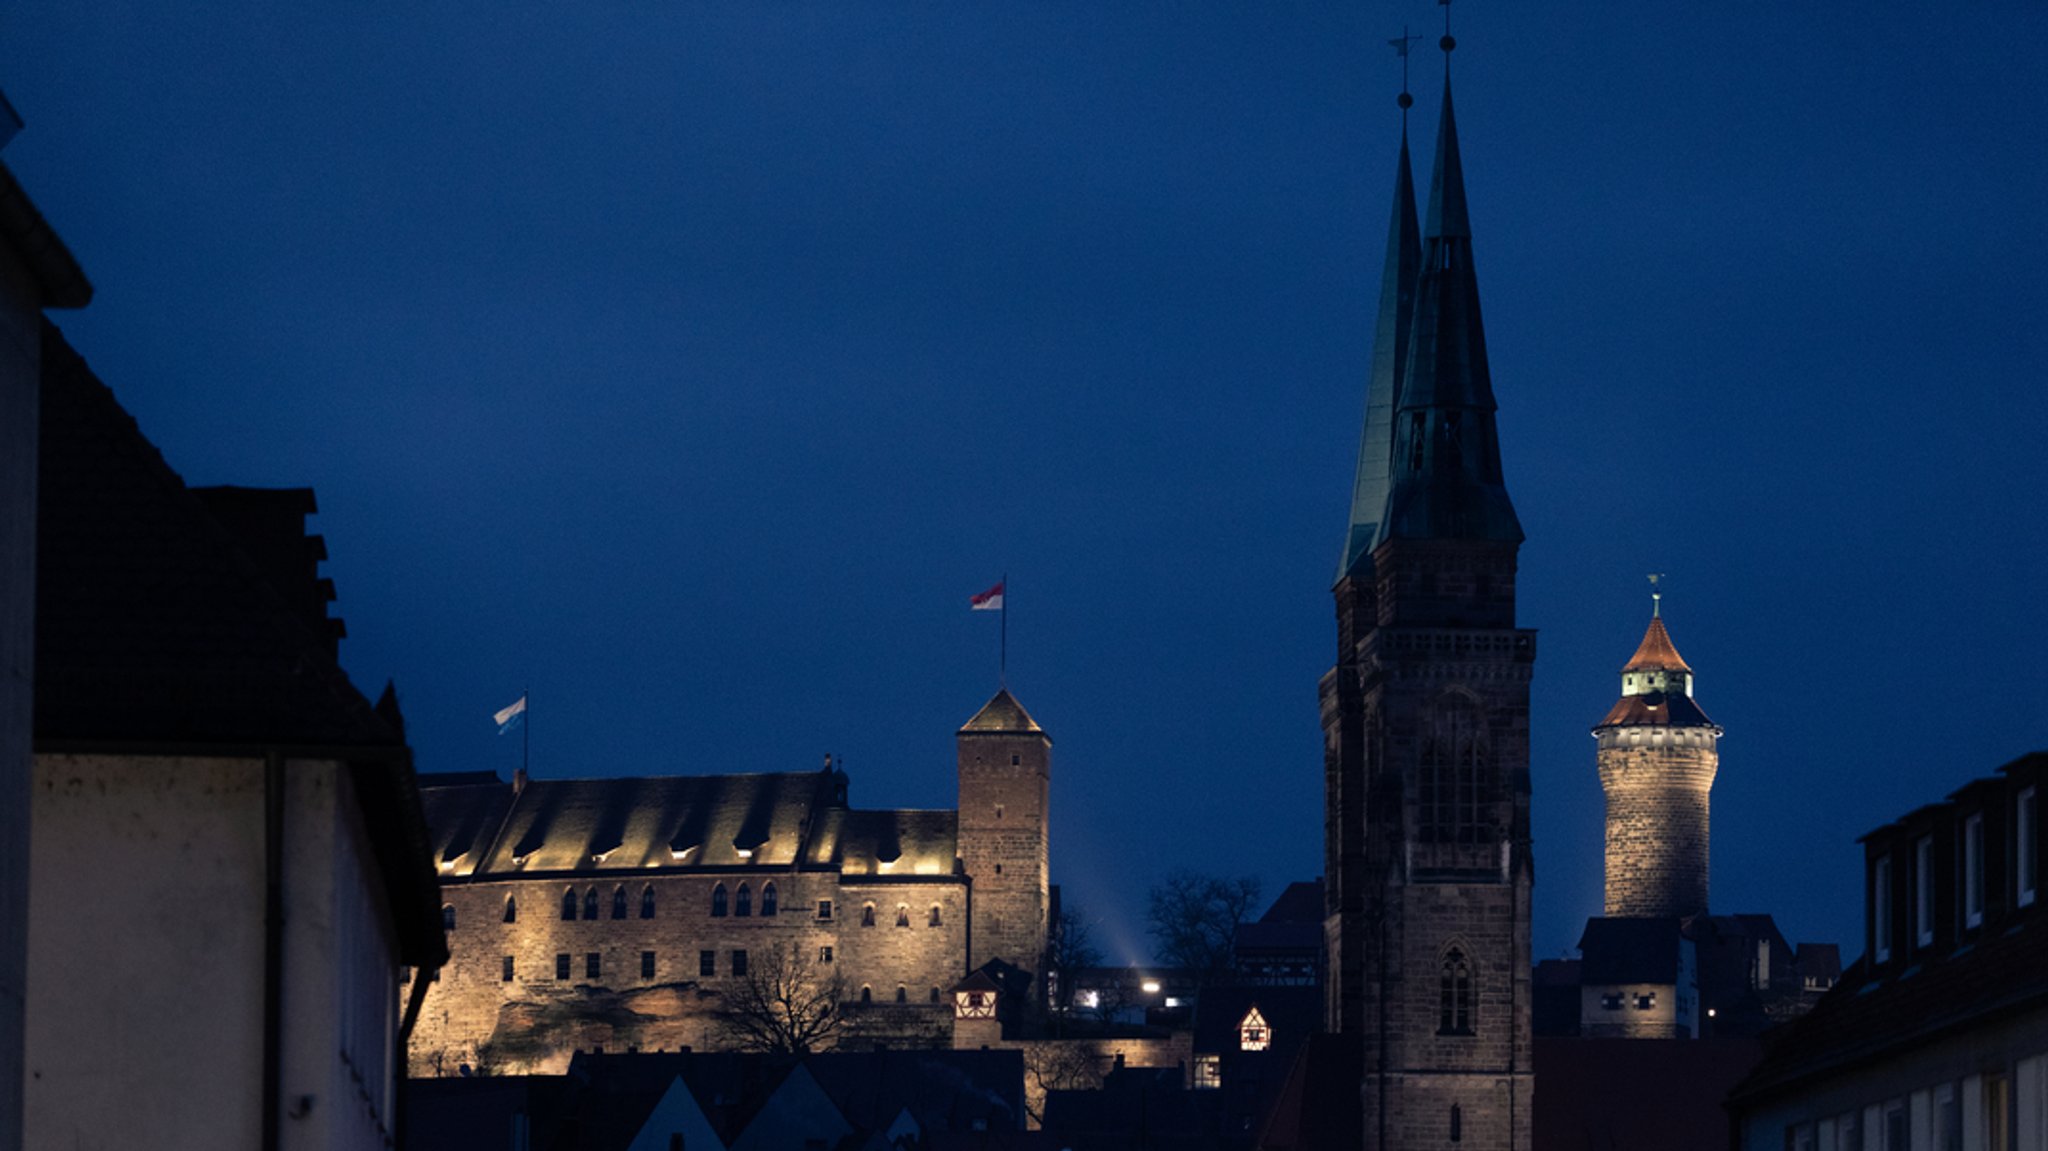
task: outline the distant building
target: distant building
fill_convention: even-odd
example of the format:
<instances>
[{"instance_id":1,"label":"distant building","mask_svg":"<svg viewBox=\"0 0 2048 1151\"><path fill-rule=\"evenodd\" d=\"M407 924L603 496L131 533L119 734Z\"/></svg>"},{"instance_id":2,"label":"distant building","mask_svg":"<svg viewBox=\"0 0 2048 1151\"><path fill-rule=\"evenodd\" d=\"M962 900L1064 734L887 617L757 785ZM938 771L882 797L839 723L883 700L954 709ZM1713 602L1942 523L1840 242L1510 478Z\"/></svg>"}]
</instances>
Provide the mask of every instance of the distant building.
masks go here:
<instances>
[{"instance_id":1,"label":"distant building","mask_svg":"<svg viewBox=\"0 0 2048 1151\"><path fill-rule=\"evenodd\" d=\"M1694 946L1675 919L1597 919L1588 920L1581 942L1579 1033L1588 1038L1623 1039L1689 1039L1698 1037L1698 986Z\"/></svg>"},{"instance_id":2,"label":"distant building","mask_svg":"<svg viewBox=\"0 0 2048 1151\"><path fill-rule=\"evenodd\" d=\"M1326 951L1323 940L1323 882L1319 880L1292 882L1258 920L1238 925L1233 942L1233 977L1240 983L1322 988Z\"/></svg>"},{"instance_id":3,"label":"distant building","mask_svg":"<svg viewBox=\"0 0 2048 1151\"><path fill-rule=\"evenodd\" d=\"M1364 1083L1336 1106L1361 1107L1368 1146L1389 1149L1439 1147L1455 1142L1494 1148L1530 1147L1531 1042L1529 689L1536 653L1536 633L1516 626L1516 571L1523 532L1504 481L1451 90L1446 81L1426 221L1418 228L1405 134L1401 146L1350 517L1336 579L1337 661L1318 686L1325 755L1327 1027L1355 1051ZM1280 1125L1274 1138L1307 1138L1300 1125Z\"/></svg>"},{"instance_id":4,"label":"distant building","mask_svg":"<svg viewBox=\"0 0 2048 1151\"><path fill-rule=\"evenodd\" d=\"M29 877L29 817L36 550L36 480L44 309L80 308L89 302L93 290L77 263L6 167L0 164L0 1151L20 1151L22 1134L22 1007L25 997ZM0 148L21 127L5 97L0 94Z\"/></svg>"},{"instance_id":5,"label":"distant building","mask_svg":"<svg viewBox=\"0 0 2048 1151\"><path fill-rule=\"evenodd\" d=\"M400 964L436 968L446 955L424 820L394 694L373 708L338 668L319 537L304 534L310 491L189 490L53 326L43 326L30 903L26 1047L26 1144L34 1148L180 1146L384 1149L393 1139L406 1024L397 986Z\"/></svg>"},{"instance_id":6,"label":"distant building","mask_svg":"<svg viewBox=\"0 0 2048 1151\"><path fill-rule=\"evenodd\" d=\"M944 1047L952 1043L952 988L969 972L1000 964L1024 974L1027 998L1044 966L1048 924L1050 738L1007 690L1001 690L957 734L960 806L955 810L863 810L850 807L848 776L833 766L798 773L501 781L492 775L429 777L426 798L453 959L428 992L411 1062L414 1074L559 1072L577 1051L715 1050L735 1044L718 1018L728 996L769 962L801 967L804 980L836 986L854 1021L839 1041Z\"/></svg>"},{"instance_id":7,"label":"distant building","mask_svg":"<svg viewBox=\"0 0 2048 1151\"><path fill-rule=\"evenodd\" d=\"M1741 1147L1763 1151L1834 1151L1839 1148L1929 1148L1938 1151L2030 1151L2048 1146L2048 917L2042 892L2041 795L2048 787L2048 752L2036 752L1864 836L1864 954L1809 1013L1770 1035L1765 1057L1731 1097Z\"/></svg>"}]
</instances>

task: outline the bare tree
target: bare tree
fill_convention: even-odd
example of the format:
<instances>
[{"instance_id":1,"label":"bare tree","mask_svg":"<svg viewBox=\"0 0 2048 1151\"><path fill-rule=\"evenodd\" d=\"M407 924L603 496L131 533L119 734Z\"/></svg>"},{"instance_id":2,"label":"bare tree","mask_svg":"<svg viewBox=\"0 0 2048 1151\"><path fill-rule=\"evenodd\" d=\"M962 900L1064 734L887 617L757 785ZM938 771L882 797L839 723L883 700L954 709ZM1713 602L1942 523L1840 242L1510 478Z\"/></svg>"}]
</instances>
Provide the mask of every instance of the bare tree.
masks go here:
<instances>
[{"instance_id":1,"label":"bare tree","mask_svg":"<svg viewBox=\"0 0 2048 1151\"><path fill-rule=\"evenodd\" d=\"M1078 906L1064 905L1056 919L1048 946L1048 963L1056 980L1053 1006L1057 1018L1072 1009L1076 988L1076 978L1082 969L1098 966L1101 962L1101 952L1093 942L1093 925Z\"/></svg>"},{"instance_id":2,"label":"bare tree","mask_svg":"<svg viewBox=\"0 0 2048 1151\"><path fill-rule=\"evenodd\" d=\"M1104 1081L1103 1068L1105 1059L1087 1040L1028 1043L1023 1050L1025 1076L1025 1106L1031 1122L1043 1124L1046 1094L1053 1091L1101 1089Z\"/></svg>"},{"instance_id":3,"label":"bare tree","mask_svg":"<svg viewBox=\"0 0 2048 1151\"><path fill-rule=\"evenodd\" d=\"M746 975L735 977L723 992L717 1019L726 1044L734 1049L753 1052L803 1054L830 1049L849 1025L844 981L833 964L816 960L808 948L783 942L754 953Z\"/></svg>"},{"instance_id":4,"label":"bare tree","mask_svg":"<svg viewBox=\"0 0 2048 1151\"><path fill-rule=\"evenodd\" d=\"M1245 921L1260 899L1261 883L1255 875L1230 878L1206 875L1184 869L1175 871L1150 890L1147 916L1148 930L1155 942L1157 959L1168 965L1191 970L1202 983L1210 983L1230 973L1234 965L1233 945L1236 928Z\"/></svg>"}]
</instances>

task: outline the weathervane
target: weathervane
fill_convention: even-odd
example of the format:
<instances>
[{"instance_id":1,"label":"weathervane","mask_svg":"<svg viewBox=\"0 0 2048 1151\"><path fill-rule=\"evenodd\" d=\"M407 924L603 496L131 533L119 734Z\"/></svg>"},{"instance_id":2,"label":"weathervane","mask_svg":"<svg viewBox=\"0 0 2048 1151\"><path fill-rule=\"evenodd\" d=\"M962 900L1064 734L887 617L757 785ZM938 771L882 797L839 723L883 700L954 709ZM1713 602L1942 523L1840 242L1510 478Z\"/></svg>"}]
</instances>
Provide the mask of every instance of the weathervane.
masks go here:
<instances>
[{"instance_id":1,"label":"weathervane","mask_svg":"<svg viewBox=\"0 0 2048 1151\"><path fill-rule=\"evenodd\" d=\"M1404 25L1402 36L1386 42L1394 48L1401 59L1403 72L1402 89L1397 99L1397 105L1402 110L1403 128L1405 133L1407 110L1413 105L1413 98L1409 91L1409 49L1411 44L1425 37L1410 35L1408 27Z\"/></svg>"},{"instance_id":2,"label":"weathervane","mask_svg":"<svg viewBox=\"0 0 2048 1151\"><path fill-rule=\"evenodd\" d=\"M1661 617L1661 598L1660 581L1666 577L1666 573L1651 573L1647 576L1652 588L1653 612L1653 619Z\"/></svg>"}]
</instances>

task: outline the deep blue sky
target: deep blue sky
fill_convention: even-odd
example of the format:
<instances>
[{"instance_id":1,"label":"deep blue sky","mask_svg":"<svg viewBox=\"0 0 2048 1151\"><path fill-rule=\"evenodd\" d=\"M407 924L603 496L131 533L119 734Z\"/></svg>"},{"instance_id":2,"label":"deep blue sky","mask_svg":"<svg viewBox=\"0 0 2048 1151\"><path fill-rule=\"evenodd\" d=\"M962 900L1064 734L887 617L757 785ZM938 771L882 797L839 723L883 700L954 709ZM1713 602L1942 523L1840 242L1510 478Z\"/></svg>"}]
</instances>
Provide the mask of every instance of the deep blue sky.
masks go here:
<instances>
[{"instance_id":1,"label":"deep blue sky","mask_svg":"<svg viewBox=\"0 0 2048 1151\"><path fill-rule=\"evenodd\" d=\"M547 775L794 770L843 754L859 805L952 806L952 733L995 688L995 618L968 613L965 597L1011 574L1011 685L1056 738L1054 872L1120 958L1142 948L1143 889L1171 867L1305 879L1321 866L1319 678L1335 654L1328 588L1344 526L1391 178L1399 71L1382 39L1439 19L1428 2L707 3L679 0L179 4L22 0L0 7L0 83L30 125L4 154L100 287L96 303L59 323L190 482L315 486L358 684L398 680L424 770L513 767L487 716L532 684L534 769ZM1600 801L1589 736L1647 619L1644 571L1669 571L1668 619L1708 712L1728 728L1714 808L1714 906L1775 912L1789 935L1857 944L1858 834L2048 741L2041 666L2048 315L2048 10L2036 3L1535 5L1459 5L1458 103L1508 478L1526 529L1520 617L1541 632L1534 701L1538 956L1560 954L1600 903ZM1426 179L1442 64L1426 47L1416 58L1416 161Z\"/></svg>"}]
</instances>

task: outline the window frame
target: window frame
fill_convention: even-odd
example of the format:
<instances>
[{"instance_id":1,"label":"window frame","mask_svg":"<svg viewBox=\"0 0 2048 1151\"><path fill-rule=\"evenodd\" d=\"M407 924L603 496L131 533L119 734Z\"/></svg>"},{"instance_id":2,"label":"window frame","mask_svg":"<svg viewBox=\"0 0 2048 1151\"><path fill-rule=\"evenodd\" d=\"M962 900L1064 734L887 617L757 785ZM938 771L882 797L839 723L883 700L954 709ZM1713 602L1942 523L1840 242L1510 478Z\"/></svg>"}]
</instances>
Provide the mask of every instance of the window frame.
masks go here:
<instances>
[{"instance_id":1,"label":"window frame","mask_svg":"<svg viewBox=\"0 0 2048 1151\"><path fill-rule=\"evenodd\" d=\"M2015 830L2014 857L2016 862L2015 903L2021 907L2031 906L2037 898L2039 880L2039 820L2037 787L2030 785L2018 792L2015 802Z\"/></svg>"},{"instance_id":2,"label":"window frame","mask_svg":"<svg viewBox=\"0 0 2048 1151\"><path fill-rule=\"evenodd\" d=\"M1962 848L1964 868L1963 886L1964 926L1972 929L1982 927L1986 905L1984 816L1982 812L1975 812L1964 819Z\"/></svg>"},{"instance_id":3,"label":"window frame","mask_svg":"<svg viewBox=\"0 0 2048 1151\"><path fill-rule=\"evenodd\" d=\"M1891 959L1891 853L1885 853L1872 861L1870 884L1872 901L1872 907L1870 927L1872 936L1871 949L1877 963L1885 963Z\"/></svg>"},{"instance_id":4,"label":"window frame","mask_svg":"<svg viewBox=\"0 0 2048 1151\"><path fill-rule=\"evenodd\" d=\"M1921 947L1932 946L1935 937L1933 855L1933 836L1924 836L1916 841L1914 849L1915 869L1914 925L1916 944Z\"/></svg>"}]
</instances>

